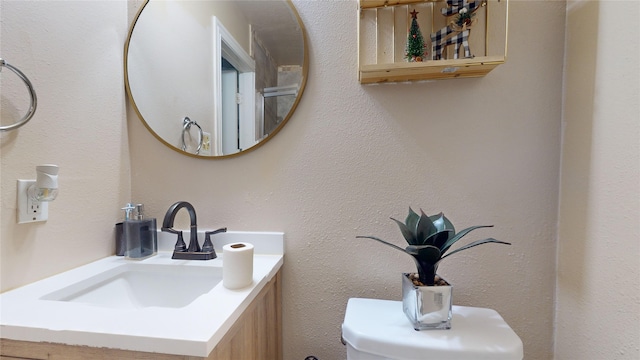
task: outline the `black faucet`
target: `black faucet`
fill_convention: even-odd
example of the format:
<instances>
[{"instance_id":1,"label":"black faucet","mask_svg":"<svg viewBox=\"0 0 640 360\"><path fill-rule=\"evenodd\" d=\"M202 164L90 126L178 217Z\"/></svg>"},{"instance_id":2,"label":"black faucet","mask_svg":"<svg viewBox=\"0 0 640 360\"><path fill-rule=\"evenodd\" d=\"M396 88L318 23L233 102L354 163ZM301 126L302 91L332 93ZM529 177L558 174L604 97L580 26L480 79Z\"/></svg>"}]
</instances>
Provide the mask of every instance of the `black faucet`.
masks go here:
<instances>
[{"instance_id":1,"label":"black faucet","mask_svg":"<svg viewBox=\"0 0 640 360\"><path fill-rule=\"evenodd\" d=\"M175 246L172 258L177 259L202 260L209 260L217 257L210 239L210 235L221 232L226 232L226 228L222 228L217 230L206 233L206 240L201 250L198 240L197 229L197 220L195 208L189 203L185 201L180 201L173 204L168 210L164 218L161 230L164 232L170 232L178 235L178 240ZM188 249L184 243L182 231L173 229L173 225L176 214L181 208L186 208L190 217L190 239Z\"/></svg>"}]
</instances>

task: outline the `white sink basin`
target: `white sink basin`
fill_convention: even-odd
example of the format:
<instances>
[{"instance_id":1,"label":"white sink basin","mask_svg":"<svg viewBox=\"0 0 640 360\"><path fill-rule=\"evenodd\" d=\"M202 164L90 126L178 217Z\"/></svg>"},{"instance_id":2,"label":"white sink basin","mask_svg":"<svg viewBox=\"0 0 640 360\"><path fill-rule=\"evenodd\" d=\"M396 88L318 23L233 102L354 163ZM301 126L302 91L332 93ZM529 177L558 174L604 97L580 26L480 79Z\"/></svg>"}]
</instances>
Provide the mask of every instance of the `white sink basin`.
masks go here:
<instances>
[{"instance_id":1,"label":"white sink basin","mask_svg":"<svg viewBox=\"0 0 640 360\"><path fill-rule=\"evenodd\" d=\"M230 232L216 235L212 240L218 253L218 258L206 261L171 259L175 236L165 233L158 233L158 255L138 261L128 260L123 257L111 256L10 291L0 294L0 334L2 339L55 343L187 356L207 357L212 350L268 282L275 276L283 263L284 245L284 233ZM253 283L245 289L230 290L224 287L221 280L225 251L219 251L226 243L247 242L254 244L254 270ZM205 234L198 233L201 241Z\"/></svg>"},{"instance_id":2,"label":"white sink basin","mask_svg":"<svg viewBox=\"0 0 640 360\"><path fill-rule=\"evenodd\" d=\"M49 300L75 302L110 308L139 308L154 307L181 308L190 304L200 296L209 292L222 280L222 274L221 267L181 266L130 263L121 265L99 274L43 296L41 300Z\"/></svg>"}]
</instances>

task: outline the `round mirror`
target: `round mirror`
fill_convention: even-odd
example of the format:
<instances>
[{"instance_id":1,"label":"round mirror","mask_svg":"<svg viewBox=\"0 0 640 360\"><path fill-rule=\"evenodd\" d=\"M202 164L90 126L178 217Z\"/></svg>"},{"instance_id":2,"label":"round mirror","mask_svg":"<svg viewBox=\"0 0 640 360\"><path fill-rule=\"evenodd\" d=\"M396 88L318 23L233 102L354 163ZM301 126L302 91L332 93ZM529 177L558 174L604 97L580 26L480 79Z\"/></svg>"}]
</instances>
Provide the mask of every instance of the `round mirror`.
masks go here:
<instances>
[{"instance_id":1,"label":"round mirror","mask_svg":"<svg viewBox=\"0 0 640 360\"><path fill-rule=\"evenodd\" d=\"M290 0L147 0L142 6L132 24L125 47L125 84L133 107L149 131L162 142L176 151L195 157L212 158L234 156L256 148L274 136L285 124L292 115L302 95L306 83L308 68L308 53L305 30L298 14Z\"/></svg>"}]
</instances>

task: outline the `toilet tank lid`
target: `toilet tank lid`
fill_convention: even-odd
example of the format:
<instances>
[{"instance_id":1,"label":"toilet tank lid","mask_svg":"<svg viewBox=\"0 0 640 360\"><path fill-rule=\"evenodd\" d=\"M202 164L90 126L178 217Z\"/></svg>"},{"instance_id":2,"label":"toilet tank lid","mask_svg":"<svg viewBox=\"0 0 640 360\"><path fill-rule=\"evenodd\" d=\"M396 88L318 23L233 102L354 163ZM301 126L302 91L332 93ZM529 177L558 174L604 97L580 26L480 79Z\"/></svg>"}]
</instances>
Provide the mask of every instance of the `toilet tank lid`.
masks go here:
<instances>
[{"instance_id":1,"label":"toilet tank lid","mask_svg":"<svg viewBox=\"0 0 640 360\"><path fill-rule=\"evenodd\" d=\"M523 346L521 340L497 312L491 309L457 306L453 306L452 328L448 330L431 330L415 331L403 312L402 302L386 300L351 298L348 302L342 329L343 340L357 351L397 360L420 360L433 358L443 360L479 360L483 359L502 360L523 360Z\"/></svg>"}]
</instances>

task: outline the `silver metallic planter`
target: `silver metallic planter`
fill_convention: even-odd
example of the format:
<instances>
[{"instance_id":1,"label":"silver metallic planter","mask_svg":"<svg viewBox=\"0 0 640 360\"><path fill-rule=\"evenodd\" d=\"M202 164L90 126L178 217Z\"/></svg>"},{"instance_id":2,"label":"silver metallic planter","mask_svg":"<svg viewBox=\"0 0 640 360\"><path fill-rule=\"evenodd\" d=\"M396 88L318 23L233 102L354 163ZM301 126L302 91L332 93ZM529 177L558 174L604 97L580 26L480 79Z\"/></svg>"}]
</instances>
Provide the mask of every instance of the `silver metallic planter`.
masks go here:
<instances>
[{"instance_id":1,"label":"silver metallic planter","mask_svg":"<svg viewBox=\"0 0 640 360\"><path fill-rule=\"evenodd\" d=\"M408 273L402 273L403 302L403 308L404 312L412 324L415 330L442 329L451 329L452 307L452 285L440 286L415 286L408 276Z\"/></svg>"}]
</instances>

